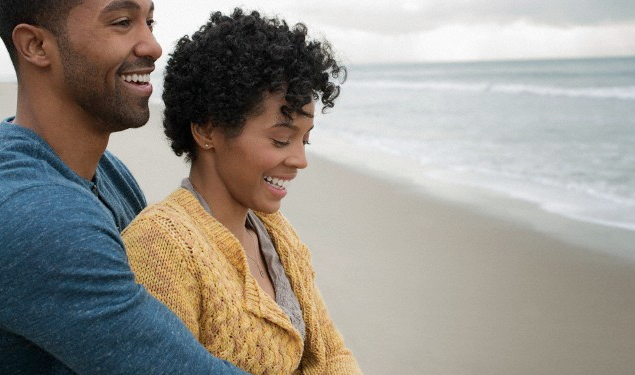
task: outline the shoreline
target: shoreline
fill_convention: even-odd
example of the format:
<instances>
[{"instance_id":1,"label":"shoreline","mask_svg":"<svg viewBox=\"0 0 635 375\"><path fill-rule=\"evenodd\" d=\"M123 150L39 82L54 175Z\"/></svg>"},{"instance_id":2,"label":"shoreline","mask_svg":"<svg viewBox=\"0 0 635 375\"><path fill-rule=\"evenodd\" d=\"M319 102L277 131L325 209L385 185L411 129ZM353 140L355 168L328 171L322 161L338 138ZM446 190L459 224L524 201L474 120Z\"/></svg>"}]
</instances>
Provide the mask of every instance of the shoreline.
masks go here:
<instances>
[{"instance_id":1,"label":"shoreline","mask_svg":"<svg viewBox=\"0 0 635 375\"><path fill-rule=\"evenodd\" d=\"M353 148L347 146L340 140L330 137L321 138L316 134L317 143L307 153L334 163L338 165L386 182L395 182L418 194L461 205L481 214L507 221L513 221L521 225L559 239L569 244L582 247L635 262L635 229L617 224L607 223L601 220L589 218L584 215L576 216L544 206L545 202L530 196L517 196L514 192L498 188L493 180L486 184L471 181L469 177L465 180L447 171L430 166L424 166L411 160L375 151L355 152ZM562 196L562 202L566 202L567 196ZM341 162L344 157L348 162ZM331 155L341 156L336 158Z\"/></svg>"}]
</instances>

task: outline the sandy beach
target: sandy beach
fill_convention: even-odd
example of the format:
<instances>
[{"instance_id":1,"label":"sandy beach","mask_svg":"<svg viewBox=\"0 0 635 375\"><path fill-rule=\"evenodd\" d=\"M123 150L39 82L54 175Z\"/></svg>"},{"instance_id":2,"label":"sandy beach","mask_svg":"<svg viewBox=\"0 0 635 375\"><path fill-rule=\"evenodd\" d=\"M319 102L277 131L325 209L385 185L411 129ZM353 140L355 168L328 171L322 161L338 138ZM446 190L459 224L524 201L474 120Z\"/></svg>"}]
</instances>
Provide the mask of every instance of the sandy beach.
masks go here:
<instances>
[{"instance_id":1,"label":"sandy beach","mask_svg":"<svg viewBox=\"0 0 635 375\"><path fill-rule=\"evenodd\" d=\"M318 282L333 317L366 375L421 374L461 375L558 374L634 374L635 367L635 256L623 256L629 243L635 244L635 233L581 223L557 217L507 198L475 193L482 205L444 198L432 190L418 189L399 181L392 181L309 154L309 166L290 187L282 209L311 249ZM162 134L160 108L153 105L150 123L144 128L113 135L109 148L126 163L138 179L150 203L159 200L175 188L189 170L182 160L173 155ZM15 84L0 84L0 101L4 118L14 113Z\"/></svg>"},{"instance_id":2,"label":"sandy beach","mask_svg":"<svg viewBox=\"0 0 635 375\"><path fill-rule=\"evenodd\" d=\"M319 283L335 318L367 375L392 374L632 374L635 368L635 263L606 254L603 249L570 244L535 230L511 217L507 219L478 211L473 208L442 200L326 161L313 158L311 166L292 187L283 209L312 250ZM584 230L588 225L545 217L574 232ZM515 204L502 199L497 203L514 208ZM530 215L542 215L537 210Z\"/></svg>"}]
</instances>

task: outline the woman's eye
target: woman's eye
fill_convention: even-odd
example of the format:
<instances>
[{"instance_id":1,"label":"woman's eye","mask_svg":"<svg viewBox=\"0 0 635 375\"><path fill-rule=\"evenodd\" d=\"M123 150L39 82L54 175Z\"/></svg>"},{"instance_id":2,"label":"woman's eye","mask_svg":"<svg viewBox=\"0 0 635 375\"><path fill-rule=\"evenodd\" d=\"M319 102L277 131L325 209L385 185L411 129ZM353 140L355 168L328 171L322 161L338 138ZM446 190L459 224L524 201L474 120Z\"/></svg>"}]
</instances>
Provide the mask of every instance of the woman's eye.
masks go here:
<instances>
[{"instance_id":1,"label":"woman's eye","mask_svg":"<svg viewBox=\"0 0 635 375\"><path fill-rule=\"evenodd\" d=\"M148 27L152 32L157 23L154 19L150 19L146 21L146 23Z\"/></svg>"},{"instance_id":2,"label":"woman's eye","mask_svg":"<svg viewBox=\"0 0 635 375\"><path fill-rule=\"evenodd\" d=\"M290 141L281 141L276 139L272 139L273 144L277 147L284 147L289 145L290 143Z\"/></svg>"}]
</instances>

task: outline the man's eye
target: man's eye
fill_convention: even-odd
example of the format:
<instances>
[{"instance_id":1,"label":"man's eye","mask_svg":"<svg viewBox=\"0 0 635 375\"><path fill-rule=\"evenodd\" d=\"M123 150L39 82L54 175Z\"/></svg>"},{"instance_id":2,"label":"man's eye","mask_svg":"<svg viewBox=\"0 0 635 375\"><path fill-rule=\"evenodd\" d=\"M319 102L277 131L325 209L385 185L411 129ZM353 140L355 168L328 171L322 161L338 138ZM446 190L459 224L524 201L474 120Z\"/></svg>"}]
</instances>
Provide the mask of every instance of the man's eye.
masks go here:
<instances>
[{"instance_id":1,"label":"man's eye","mask_svg":"<svg viewBox=\"0 0 635 375\"><path fill-rule=\"evenodd\" d=\"M131 22L129 19L122 19L114 22L114 25L126 27L130 26Z\"/></svg>"},{"instance_id":2,"label":"man's eye","mask_svg":"<svg viewBox=\"0 0 635 375\"><path fill-rule=\"evenodd\" d=\"M154 19L150 19L146 21L146 23L148 27L152 32L157 23Z\"/></svg>"}]
</instances>

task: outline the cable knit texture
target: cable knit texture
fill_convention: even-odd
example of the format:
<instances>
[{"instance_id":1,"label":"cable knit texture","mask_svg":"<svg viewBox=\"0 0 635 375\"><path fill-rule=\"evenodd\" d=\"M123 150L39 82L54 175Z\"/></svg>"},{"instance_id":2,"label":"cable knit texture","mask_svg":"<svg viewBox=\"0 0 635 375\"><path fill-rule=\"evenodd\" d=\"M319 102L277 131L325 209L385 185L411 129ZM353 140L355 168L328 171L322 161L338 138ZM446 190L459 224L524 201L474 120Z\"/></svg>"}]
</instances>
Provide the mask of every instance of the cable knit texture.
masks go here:
<instances>
[{"instance_id":1,"label":"cable knit texture","mask_svg":"<svg viewBox=\"0 0 635 375\"><path fill-rule=\"evenodd\" d=\"M291 374L322 375L362 374L357 363L332 322L314 281L314 272L310 263L310 253L288 221L279 213L268 215L257 214L265 225L277 250L294 292L298 298L306 325L306 338L304 342L288 317L250 274L244 250L235 236L219 222L209 215L190 192L180 188L163 201L144 210L122 234L126 245L130 262L138 281L179 316L198 339L211 353L255 375L264 374L278 375Z\"/></svg>"}]
</instances>

